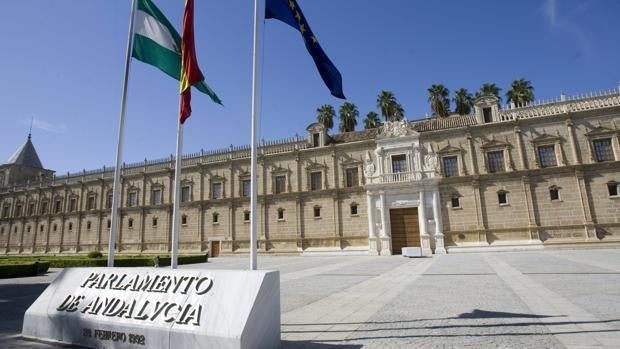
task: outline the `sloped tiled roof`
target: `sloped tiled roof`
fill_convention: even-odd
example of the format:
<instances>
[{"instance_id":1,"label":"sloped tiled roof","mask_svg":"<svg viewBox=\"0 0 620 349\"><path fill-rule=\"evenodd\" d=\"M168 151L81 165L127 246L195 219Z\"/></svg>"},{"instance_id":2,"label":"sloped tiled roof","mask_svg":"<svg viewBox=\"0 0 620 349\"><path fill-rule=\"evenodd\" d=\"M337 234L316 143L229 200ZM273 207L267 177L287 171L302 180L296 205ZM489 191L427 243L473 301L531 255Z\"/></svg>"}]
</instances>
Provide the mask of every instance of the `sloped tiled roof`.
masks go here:
<instances>
[{"instance_id":1,"label":"sloped tiled roof","mask_svg":"<svg viewBox=\"0 0 620 349\"><path fill-rule=\"evenodd\" d=\"M32 142L30 135L26 142L10 157L6 163L8 165L19 165L31 167L36 168L44 168L39 158Z\"/></svg>"},{"instance_id":2,"label":"sloped tiled roof","mask_svg":"<svg viewBox=\"0 0 620 349\"><path fill-rule=\"evenodd\" d=\"M443 118L434 118L426 120L416 121L412 122L414 129L418 132L431 131L475 125L476 121L475 115L454 115L449 117Z\"/></svg>"},{"instance_id":3,"label":"sloped tiled roof","mask_svg":"<svg viewBox=\"0 0 620 349\"><path fill-rule=\"evenodd\" d=\"M368 129L368 130L348 132L336 134L337 135L330 136L331 140L331 143L335 143L338 144L342 143L346 143L371 139L375 138L379 129Z\"/></svg>"}]
</instances>

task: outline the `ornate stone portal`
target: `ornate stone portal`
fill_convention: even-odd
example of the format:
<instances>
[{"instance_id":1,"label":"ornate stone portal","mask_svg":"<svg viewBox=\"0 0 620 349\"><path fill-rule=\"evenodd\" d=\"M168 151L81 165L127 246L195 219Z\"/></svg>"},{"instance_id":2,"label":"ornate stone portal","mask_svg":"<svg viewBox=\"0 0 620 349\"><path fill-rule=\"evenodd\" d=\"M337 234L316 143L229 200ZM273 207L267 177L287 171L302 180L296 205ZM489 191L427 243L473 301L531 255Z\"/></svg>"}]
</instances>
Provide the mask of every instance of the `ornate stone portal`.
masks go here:
<instances>
[{"instance_id":1,"label":"ornate stone portal","mask_svg":"<svg viewBox=\"0 0 620 349\"><path fill-rule=\"evenodd\" d=\"M413 217L417 216L419 236L419 242L415 233L405 232L405 243L414 245L401 247L420 247L424 256L434 253L445 253L443 232L442 230L440 198L438 187L438 158L430 146L420 144L419 135L406 121L386 122L379 132L374 160L367 151L364 168L368 181L366 186L368 203L369 245L370 253L383 255L400 254L399 246L394 245L391 216L401 209L416 208L408 213ZM405 226L406 230L411 231L411 219Z\"/></svg>"}]
</instances>

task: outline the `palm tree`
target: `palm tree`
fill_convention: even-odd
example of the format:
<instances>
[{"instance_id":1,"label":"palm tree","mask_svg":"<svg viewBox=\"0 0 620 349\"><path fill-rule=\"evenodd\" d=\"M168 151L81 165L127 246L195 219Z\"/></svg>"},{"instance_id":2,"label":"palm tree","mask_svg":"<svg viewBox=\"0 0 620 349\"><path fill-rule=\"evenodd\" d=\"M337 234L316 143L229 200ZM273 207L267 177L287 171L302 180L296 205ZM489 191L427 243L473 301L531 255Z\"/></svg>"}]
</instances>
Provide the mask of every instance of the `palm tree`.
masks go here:
<instances>
[{"instance_id":1,"label":"palm tree","mask_svg":"<svg viewBox=\"0 0 620 349\"><path fill-rule=\"evenodd\" d=\"M328 104L325 104L317 108L317 122L321 123L328 130L332 128L333 128L333 120L335 116L335 112L334 107Z\"/></svg>"},{"instance_id":2,"label":"palm tree","mask_svg":"<svg viewBox=\"0 0 620 349\"><path fill-rule=\"evenodd\" d=\"M386 121L398 121L403 119L404 115L404 110L402 106L398 103L393 92L384 90L380 92L377 98L377 106Z\"/></svg>"},{"instance_id":3,"label":"palm tree","mask_svg":"<svg viewBox=\"0 0 620 349\"><path fill-rule=\"evenodd\" d=\"M498 105L501 104L501 100L502 100L499 94L501 90L501 88L497 87L495 83L484 83L474 97L478 98L482 96L489 95L490 95L494 96L498 98Z\"/></svg>"},{"instance_id":4,"label":"palm tree","mask_svg":"<svg viewBox=\"0 0 620 349\"><path fill-rule=\"evenodd\" d=\"M513 102L516 106L524 105L534 100L534 89L530 81L521 78L521 79L512 81L510 88L506 93L507 102Z\"/></svg>"},{"instance_id":5,"label":"palm tree","mask_svg":"<svg viewBox=\"0 0 620 349\"><path fill-rule=\"evenodd\" d=\"M366 129L370 129L380 127L382 124L379 118L377 113L373 111L370 111L366 116L366 117L363 122L364 124L364 128Z\"/></svg>"},{"instance_id":6,"label":"palm tree","mask_svg":"<svg viewBox=\"0 0 620 349\"><path fill-rule=\"evenodd\" d=\"M430 103L433 114L437 115L441 117L446 117L450 114L449 97L449 91L446 87L441 84L434 84L427 90L429 93L428 102Z\"/></svg>"},{"instance_id":7,"label":"palm tree","mask_svg":"<svg viewBox=\"0 0 620 349\"><path fill-rule=\"evenodd\" d=\"M357 108L354 104L349 102L345 102L340 108L339 113L340 119L340 123L339 128L340 132L349 132L354 131L355 127L357 124L357 118L359 115Z\"/></svg>"},{"instance_id":8,"label":"palm tree","mask_svg":"<svg viewBox=\"0 0 620 349\"><path fill-rule=\"evenodd\" d=\"M460 88L454 92L453 100L455 104L455 108L454 112L460 115L466 115L470 114L473 106L473 98L472 94L468 92L468 90L464 88Z\"/></svg>"}]
</instances>

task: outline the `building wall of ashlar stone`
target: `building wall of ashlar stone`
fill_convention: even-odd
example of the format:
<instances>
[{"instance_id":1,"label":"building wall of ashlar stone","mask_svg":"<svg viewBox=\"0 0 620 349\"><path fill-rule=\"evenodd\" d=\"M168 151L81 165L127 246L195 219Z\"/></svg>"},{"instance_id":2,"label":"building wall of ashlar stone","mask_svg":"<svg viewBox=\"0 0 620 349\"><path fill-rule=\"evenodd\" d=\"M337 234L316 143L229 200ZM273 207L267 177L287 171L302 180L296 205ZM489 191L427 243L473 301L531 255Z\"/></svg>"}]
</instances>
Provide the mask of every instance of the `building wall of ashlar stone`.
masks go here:
<instances>
[{"instance_id":1,"label":"building wall of ashlar stone","mask_svg":"<svg viewBox=\"0 0 620 349\"><path fill-rule=\"evenodd\" d=\"M555 227L562 226L579 225L584 223L583 211L578 186L574 171L568 170L560 173L556 175L552 174L548 174L536 177L532 181L532 194L535 212L539 225L543 227ZM559 191L559 200L551 200L550 195L550 189L555 186Z\"/></svg>"},{"instance_id":2,"label":"building wall of ashlar stone","mask_svg":"<svg viewBox=\"0 0 620 349\"><path fill-rule=\"evenodd\" d=\"M607 182L620 180L620 162L595 163L591 145L593 137L611 137L616 159L620 156L619 133L614 122L620 115L617 108L490 124L420 133L421 146L429 145L440 155L458 155L460 177L440 179L439 185L446 246L458 246L462 243L528 239L538 232L545 243L562 240L576 242L620 238L620 199L609 198ZM367 244L368 227L363 165L367 150L374 158L375 142L369 140L261 155L257 168L259 203L256 211L260 251L289 252L315 247L340 248ZM79 181L57 182L49 187L21 189L0 194L0 211L6 204L11 206L10 217L0 217L0 245L8 253L17 253L42 252L85 252L94 248L106 249L110 211L104 207L113 184L110 175L103 181L96 175L86 175ZM180 228L180 248L186 251L205 250L210 240L220 240L222 253L245 252L248 246L250 224L245 220L244 212L249 210L249 198L242 198L242 180L249 178L250 162L248 158L235 159L221 155L216 162L210 161L184 167L180 182L191 187L190 202L181 204L182 214L187 215L187 224ZM173 167L160 164L143 168L132 168L123 176L119 238L122 252L166 251L170 243ZM557 142L558 167L541 169L537 157L537 146ZM486 152L504 149L506 173L488 174ZM359 185L346 189L346 168L358 168ZM322 182L319 190L310 191L310 172L322 171ZM286 175L285 193L275 194L276 175ZM213 182L222 182L222 199L212 200ZM153 206L153 188L162 189L162 205ZM127 208L129 190L137 191L137 207ZM553 185L560 190L560 199L551 201L548 191ZM507 193L507 205L498 204L498 193L501 189ZM573 155L571 124L581 164ZM22 205L21 217L13 217L16 202ZM452 196L459 196L460 208L451 208ZM56 198L61 199L61 213L53 213ZM48 214L40 216L41 202L46 200ZM88 196L95 196L95 207L88 211ZM76 212L68 212L72 196L76 201ZM321 217L314 217L314 206L321 206ZM351 215L351 203L357 203L358 214ZM284 219L277 220L278 208L284 209ZM35 215L27 214L31 203L35 203ZM213 222L213 212L219 213L217 224ZM128 228L128 218L133 218L133 228ZM153 216L158 218L157 227L152 226ZM441 153L442 149L451 149L449 154ZM532 216L528 215L529 202Z\"/></svg>"},{"instance_id":3,"label":"building wall of ashlar stone","mask_svg":"<svg viewBox=\"0 0 620 349\"><path fill-rule=\"evenodd\" d=\"M329 240L321 242L316 239L325 238L331 239L338 237L337 230L337 222L336 222L334 209L337 204L331 196L317 196L315 197L308 197L304 199L303 206L303 210L304 238L313 240L310 244L311 247L333 247L333 241ZM320 217L314 217L314 207L320 207Z\"/></svg>"},{"instance_id":4,"label":"building wall of ashlar stone","mask_svg":"<svg viewBox=\"0 0 620 349\"><path fill-rule=\"evenodd\" d=\"M443 217L442 215L443 230L447 232L453 232L477 229L477 218L476 203L474 194L474 190L470 182L463 183L461 182L454 182L450 184L446 183L439 186ZM458 198L459 202L459 207L452 207L452 197Z\"/></svg>"},{"instance_id":5,"label":"building wall of ashlar stone","mask_svg":"<svg viewBox=\"0 0 620 349\"><path fill-rule=\"evenodd\" d=\"M593 219L596 223L605 224L616 224L620 223L620 197L609 197L608 182L620 182L620 165L618 166L611 166L608 169L595 171L587 171L586 189L592 210ZM619 225L613 230L618 231Z\"/></svg>"},{"instance_id":6,"label":"building wall of ashlar stone","mask_svg":"<svg viewBox=\"0 0 620 349\"><path fill-rule=\"evenodd\" d=\"M297 207L295 199L283 199L275 200L271 203L266 205L265 209L266 213L266 217L265 221L269 239L297 239ZM279 220L278 217L278 209L283 209L283 219Z\"/></svg>"},{"instance_id":7,"label":"building wall of ashlar stone","mask_svg":"<svg viewBox=\"0 0 620 349\"><path fill-rule=\"evenodd\" d=\"M368 237L368 211L365 191L361 191L359 192L353 192L345 194L341 194L340 202L341 210L341 220L339 228L343 237L351 237L355 238L364 237ZM357 214L351 214L351 208L354 203L357 208ZM356 245L361 243L359 242L355 242Z\"/></svg>"}]
</instances>

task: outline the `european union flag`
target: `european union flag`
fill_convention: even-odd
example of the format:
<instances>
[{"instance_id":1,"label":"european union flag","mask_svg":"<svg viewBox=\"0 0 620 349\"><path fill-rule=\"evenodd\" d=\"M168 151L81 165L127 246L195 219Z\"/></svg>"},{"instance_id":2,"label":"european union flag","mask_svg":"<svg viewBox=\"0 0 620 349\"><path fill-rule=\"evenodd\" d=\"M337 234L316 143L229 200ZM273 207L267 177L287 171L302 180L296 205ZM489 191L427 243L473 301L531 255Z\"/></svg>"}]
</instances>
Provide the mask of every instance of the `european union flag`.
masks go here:
<instances>
[{"instance_id":1,"label":"european union flag","mask_svg":"<svg viewBox=\"0 0 620 349\"><path fill-rule=\"evenodd\" d=\"M296 29L301 33L308 51L312 57L324 82L330 90L332 95L342 99L346 99L343 93L342 84L342 78L340 73L325 53L319 44L317 39L312 32L296 0L266 0L266 4L265 19L277 19L291 26Z\"/></svg>"}]
</instances>

